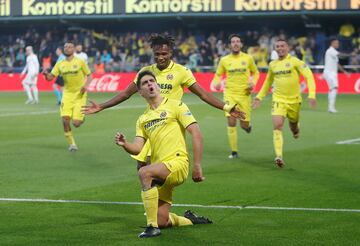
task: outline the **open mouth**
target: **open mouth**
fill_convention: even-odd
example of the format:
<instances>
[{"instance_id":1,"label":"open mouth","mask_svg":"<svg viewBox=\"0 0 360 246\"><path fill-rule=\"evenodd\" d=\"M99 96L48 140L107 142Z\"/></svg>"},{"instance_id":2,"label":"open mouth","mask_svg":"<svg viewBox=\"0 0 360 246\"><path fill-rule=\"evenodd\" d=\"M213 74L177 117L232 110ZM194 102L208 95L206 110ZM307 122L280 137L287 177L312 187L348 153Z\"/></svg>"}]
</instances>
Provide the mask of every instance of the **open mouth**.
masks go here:
<instances>
[{"instance_id":1,"label":"open mouth","mask_svg":"<svg viewBox=\"0 0 360 246\"><path fill-rule=\"evenodd\" d=\"M154 90L155 89L151 87L149 90L151 91L149 92L153 92Z\"/></svg>"}]
</instances>

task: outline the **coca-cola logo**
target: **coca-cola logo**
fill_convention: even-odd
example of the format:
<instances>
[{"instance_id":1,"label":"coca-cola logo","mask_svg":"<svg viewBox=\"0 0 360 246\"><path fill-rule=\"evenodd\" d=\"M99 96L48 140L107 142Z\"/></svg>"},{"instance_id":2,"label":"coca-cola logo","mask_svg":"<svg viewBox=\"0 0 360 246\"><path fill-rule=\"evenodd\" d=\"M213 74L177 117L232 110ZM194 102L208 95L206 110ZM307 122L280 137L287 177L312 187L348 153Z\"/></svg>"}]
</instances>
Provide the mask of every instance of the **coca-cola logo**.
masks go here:
<instances>
[{"instance_id":1,"label":"coca-cola logo","mask_svg":"<svg viewBox=\"0 0 360 246\"><path fill-rule=\"evenodd\" d=\"M360 76L355 83L354 88L355 92L360 93Z\"/></svg>"},{"instance_id":2,"label":"coca-cola logo","mask_svg":"<svg viewBox=\"0 0 360 246\"><path fill-rule=\"evenodd\" d=\"M93 78L89 85L88 89L89 91L102 92L110 92L117 91L118 85L119 85L121 76L112 74L105 74L98 78Z\"/></svg>"}]
</instances>

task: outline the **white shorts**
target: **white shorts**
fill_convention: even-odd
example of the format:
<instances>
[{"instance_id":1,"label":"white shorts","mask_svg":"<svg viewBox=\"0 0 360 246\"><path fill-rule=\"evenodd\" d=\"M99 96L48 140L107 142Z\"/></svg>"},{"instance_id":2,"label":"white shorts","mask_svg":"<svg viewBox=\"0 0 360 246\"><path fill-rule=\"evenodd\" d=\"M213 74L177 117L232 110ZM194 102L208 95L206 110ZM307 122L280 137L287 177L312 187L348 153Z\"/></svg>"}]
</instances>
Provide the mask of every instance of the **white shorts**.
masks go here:
<instances>
[{"instance_id":1,"label":"white shorts","mask_svg":"<svg viewBox=\"0 0 360 246\"><path fill-rule=\"evenodd\" d=\"M38 77L37 75L27 74L23 81L22 80L22 84L32 85L36 85L37 83L37 77Z\"/></svg>"},{"instance_id":2,"label":"white shorts","mask_svg":"<svg viewBox=\"0 0 360 246\"><path fill-rule=\"evenodd\" d=\"M329 87L329 89L331 89L338 88L338 77L337 73L330 72L326 72L326 74L324 71L323 76L325 80L326 80Z\"/></svg>"}]
</instances>

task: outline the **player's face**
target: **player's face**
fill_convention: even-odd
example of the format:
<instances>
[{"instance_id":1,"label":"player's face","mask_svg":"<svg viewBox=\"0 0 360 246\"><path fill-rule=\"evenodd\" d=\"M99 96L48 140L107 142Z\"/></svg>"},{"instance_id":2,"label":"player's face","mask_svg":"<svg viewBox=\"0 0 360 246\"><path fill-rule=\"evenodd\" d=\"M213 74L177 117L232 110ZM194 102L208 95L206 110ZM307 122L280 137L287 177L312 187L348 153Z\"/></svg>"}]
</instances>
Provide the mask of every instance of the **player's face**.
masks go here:
<instances>
[{"instance_id":1,"label":"player's face","mask_svg":"<svg viewBox=\"0 0 360 246\"><path fill-rule=\"evenodd\" d=\"M76 51L77 53L81 53L82 51L82 45L77 45L76 47Z\"/></svg>"},{"instance_id":2,"label":"player's face","mask_svg":"<svg viewBox=\"0 0 360 246\"><path fill-rule=\"evenodd\" d=\"M279 58L283 58L287 56L289 51L289 49L288 44L284 41L277 41L275 45L275 49L279 57Z\"/></svg>"},{"instance_id":3,"label":"player's face","mask_svg":"<svg viewBox=\"0 0 360 246\"><path fill-rule=\"evenodd\" d=\"M27 56L31 54L31 49L30 48L26 48L25 52Z\"/></svg>"},{"instance_id":4,"label":"player's face","mask_svg":"<svg viewBox=\"0 0 360 246\"><path fill-rule=\"evenodd\" d=\"M240 38L238 37L233 37L232 39L231 37L230 44L231 52L236 54L240 52L240 51L243 46L243 45Z\"/></svg>"},{"instance_id":5,"label":"player's face","mask_svg":"<svg viewBox=\"0 0 360 246\"><path fill-rule=\"evenodd\" d=\"M140 91L139 89L140 95L141 95L146 99L150 98L154 98L158 96L160 92L160 90L155 78L153 76L149 75L146 75L142 77L140 81Z\"/></svg>"},{"instance_id":6,"label":"player's face","mask_svg":"<svg viewBox=\"0 0 360 246\"><path fill-rule=\"evenodd\" d=\"M153 49L155 63L156 63L158 68L161 70L162 70L168 67L169 64L172 56L172 52L169 46L165 45L160 46L159 44L159 46L155 46Z\"/></svg>"},{"instance_id":7,"label":"player's face","mask_svg":"<svg viewBox=\"0 0 360 246\"><path fill-rule=\"evenodd\" d=\"M334 47L336 49L340 48L339 47L339 41L337 40L333 40L332 43L332 47Z\"/></svg>"},{"instance_id":8,"label":"player's face","mask_svg":"<svg viewBox=\"0 0 360 246\"><path fill-rule=\"evenodd\" d=\"M65 43L64 48L64 55L66 56L70 56L74 54L74 50L75 50L74 44L70 43Z\"/></svg>"}]
</instances>

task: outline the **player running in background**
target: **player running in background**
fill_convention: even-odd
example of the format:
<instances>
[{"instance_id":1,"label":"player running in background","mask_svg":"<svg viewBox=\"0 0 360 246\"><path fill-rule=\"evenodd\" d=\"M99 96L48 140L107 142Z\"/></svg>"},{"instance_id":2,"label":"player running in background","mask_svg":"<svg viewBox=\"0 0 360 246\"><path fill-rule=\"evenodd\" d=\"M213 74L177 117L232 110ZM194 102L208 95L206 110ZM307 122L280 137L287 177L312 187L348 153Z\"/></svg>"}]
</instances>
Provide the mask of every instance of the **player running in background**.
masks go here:
<instances>
[{"instance_id":1,"label":"player running in background","mask_svg":"<svg viewBox=\"0 0 360 246\"><path fill-rule=\"evenodd\" d=\"M87 93L87 87L91 80L91 72L86 63L81 59L73 56L75 48L73 42L67 42L64 46L64 54L67 58L57 63L50 73L45 70L43 73L49 82L59 75L63 77L64 81L64 91L60 111L63 123L64 133L69 145L69 151L76 151L78 149L73 136L70 125L71 120L74 127L80 127L84 120L84 115L81 111L82 106L86 105Z\"/></svg>"},{"instance_id":2,"label":"player running in background","mask_svg":"<svg viewBox=\"0 0 360 246\"><path fill-rule=\"evenodd\" d=\"M325 54L325 61L323 75L324 78L327 82L329 88L328 99L328 112L333 113L337 113L336 106L335 108L338 86L338 70L342 71L343 72L349 77L349 75L345 70L339 63L339 56L349 56L336 51L339 47L339 40L335 38L334 38L330 40L330 46L327 50Z\"/></svg>"},{"instance_id":3,"label":"player running in background","mask_svg":"<svg viewBox=\"0 0 360 246\"><path fill-rule=\"evenodd\" d=\"M283 159L283 138L282 131L285 120L288 117L290 130L291 130L295 139L299 137L300 130L299 127L299 119L302 97L301 98L300 81L300 75L303 75L307 82L309 91L309 101L310 107L315 108L316 106L316 90L314 78L312 73L308 66L301 60L288 54L289 50L288 44L286 40L280 39L275 43L275 48L279 56L279 60L272 61L269 65L268 73L265 81L261 89L257 95L253 103L253 108L255 109L260 106L262 100L267 94L272 84L274 83L274 87L272 95L272 111L273 133L273 140L276 157L275 162L278 167L283 167L285 163Z\"/></svg>"},{"instance_id":4,"label":"player running in background","mask_svg":"<svg viewBox=\"0 0 360 246\"><path fill-rule=\"evenodd\" d=\"M224 100L227 105L238 105L240 110L246 114L245 119L240 119L240 125L247 133L251 132L252 127L250 123L251 117L251 93L259 77L259 72L252 57L245 53L241 52L241 48L243 47L240 36L236 34L231 34L229 39L231 54L222 57L217 68L213 82L214 86L217 90L221 90L221 80L222 76L226 75L226 81L224 89ZM238 158L237 131L236 125L237 119L226 112L225 113L228 124L227 130L231 151L229 158Z\"/></svg>"},{"instance_id":5,"label":"player running in background","mask_svg":"<svg viewBox=\"0 0 360 246\"><path fill-rule=\"evenodd\" d=\"M149 66L144 67L140 71L150 70L155 75L160 87L160 91L161 95L171 99L181 100L186 87L192 92L198 96L204 101L214 107L225 111L231 114L235 117L239 117L244 118L244 113L237 110L234 105L225 104L210 93L206 92L197 82L191 71L185 67L172 61L173 50L174 46L174 40L171 36L157 35L150 36L151 47L153 51L155 63ZM134 83L132 83L123 91L108 101L100 104L93 102L84 108L83 112L86 114L96 113L107 108L112 107L123 102L133 95L138 90L135 82L136 77ZM138 156L134 156L132 157L138 161L138 168L146 164L150 153L150 146L148 141L141 152Z\"/></svg>"},{"instance_id":6,"label":"player running in background","mask_svg":"<svg viewBox=\"0 0 360 246\"><path fill-rule=\"evenodd\" d=\"M150 142L151 146L151 164L138 170L138 173L142 188L141 195L146 213L147 225L145 231L138 235L142 238L151 237L160 235L160 228L198 224L208 224L213 223L208 219L197 216L190 211L186 211L183 217L170 212L172 201L172 194L175 187L184 183L187 178L189 170L189 157L186 149L185 130L191 135L192 141L194 161L193 165L192 178L194 182L200 182L204 180L202 172L201 163L203 148L202 135L198 124L186 105L178 100L169 99L160 95L160 88L153 73L145 70L139 73L136 82L140 95L148 102L148 106L146 110L139 118L136 125L136 136L133 143L128 142L122 133L117 133L115 137L116 144L123 147L128 153L135 155L141 151L146 142ZM154 179L159 185L154 185Z\"/></svg>"},{"instance_id":7,"label":"player running in background","mask_svg":"<svg viewBox=\"0 0 360 246\"><path fill-rule=\"evenodd\" d=\"M23 86L28 98L25 104L30 104L39 103L39 95L37 86L37 82L40 66L38 59L38 57L34 54L32 46L27 46L26 49L26 64L21 74L22 77L26 72L26 75L22 83Z\"/></svg>"},{"instance_id":8,"label":"player running in background","mask_svg":"<svg viewBox=\"0 0 360 246\"><path fill-rule=\"evenodd\" d=\"M88 55L84 52L82 51L82 47L83 48L81 44L77 44L75 48L76 51L75 56L80 58L86 62L87 65L88 63Z\"/></svg>"}]
</instances>

